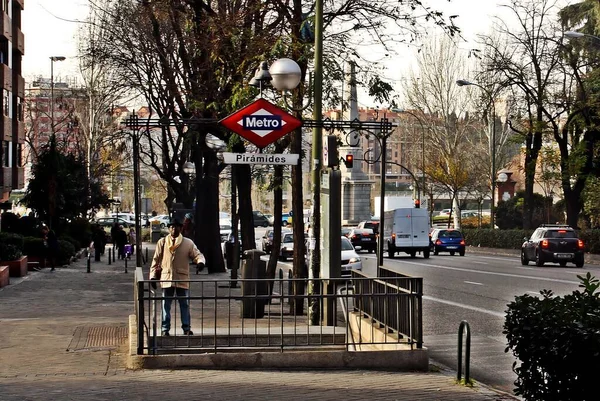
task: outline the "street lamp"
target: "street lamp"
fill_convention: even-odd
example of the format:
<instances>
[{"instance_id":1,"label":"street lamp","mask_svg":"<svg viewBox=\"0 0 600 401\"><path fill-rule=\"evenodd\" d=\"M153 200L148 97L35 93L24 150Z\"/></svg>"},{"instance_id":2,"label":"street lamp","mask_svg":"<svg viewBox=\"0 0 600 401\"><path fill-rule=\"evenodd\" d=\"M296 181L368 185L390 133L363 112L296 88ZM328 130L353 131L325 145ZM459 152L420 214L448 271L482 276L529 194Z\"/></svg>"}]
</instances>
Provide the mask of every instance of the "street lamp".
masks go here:
<instances>
[{"instance_id":1,"label":"street lamp","mask_svg":"<svg viewBox=\"0 0 600 401\"><path fill-rule=\"evenodd\" d=\"M51 134L53 135L55 134L54 125L54 66L54 62L57 61L64 61L66 58L63 56L52 56L50 57L51 65L51 95L50 99L51 121Z\"/></svg>"},{"instance_id":2,"label":"street lamp","mask_svg":"<svg viewBox=\"0 0 600 401\"><path fill-rule=\"evenodd\" d=\"M456 81L457 86L467 86L471 85L479 87L486 93L490 100L492 107L492 127L491 140L492 144L491 149L491 197L491 204L490 208L491 214L490 219L491 229L495 229L495 204L496 170L496 126L495 105L494 96L488 89L477 83L476 83L461 79Z\"/></svg>"}]
</instances>

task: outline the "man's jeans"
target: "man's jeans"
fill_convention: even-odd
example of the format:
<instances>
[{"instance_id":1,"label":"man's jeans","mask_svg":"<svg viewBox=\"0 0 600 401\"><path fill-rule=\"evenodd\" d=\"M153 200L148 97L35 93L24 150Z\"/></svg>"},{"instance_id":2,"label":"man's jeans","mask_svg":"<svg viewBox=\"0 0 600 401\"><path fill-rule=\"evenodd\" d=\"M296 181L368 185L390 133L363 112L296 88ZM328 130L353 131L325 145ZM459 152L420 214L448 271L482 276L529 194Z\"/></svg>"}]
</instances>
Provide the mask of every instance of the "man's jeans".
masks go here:
<instances>
[{"instance_id":1,"label":"man's jeans","mask_svg":"<svg viewBox=\"0 0 600 401\"><path fill-rule=\"evenodd\" d=\"M162 331L169 331L171 327L171 302L172 304L174 294L176 294L179 302L180 308L182 327L184 331L190 330L190 323L189 300L188 298L189 294L189 290L183 288L169 287L167 288L163 288L163 297L165 297L162 306Z\"/></svg>"}]
</instances>

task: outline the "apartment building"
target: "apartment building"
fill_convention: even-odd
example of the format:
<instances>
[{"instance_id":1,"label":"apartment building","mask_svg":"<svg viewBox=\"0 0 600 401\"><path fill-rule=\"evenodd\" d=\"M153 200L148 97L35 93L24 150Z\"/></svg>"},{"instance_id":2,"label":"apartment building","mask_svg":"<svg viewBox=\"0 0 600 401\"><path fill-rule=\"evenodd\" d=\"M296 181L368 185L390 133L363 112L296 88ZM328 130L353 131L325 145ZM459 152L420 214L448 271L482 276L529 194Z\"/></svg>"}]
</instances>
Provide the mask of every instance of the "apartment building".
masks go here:
<instances>
[{"instance_id":1,"label":"apartment building","mask_svg":"<svg viewBox=\"0 0 600 401\"><path fill-rule=\"evenodd\" d=\"M0 120L1 146L0 163L2 171L0 175L0 203L8 202L11 190L24 188L24 172L22 154L25 140L23 104L25 83L22 73L22 58L24 54L24 36L21 30L21 22L24 0L0 0L0 88L2 92L2 99L1 104L2 116Z\"/></svg>"}]
</instances>

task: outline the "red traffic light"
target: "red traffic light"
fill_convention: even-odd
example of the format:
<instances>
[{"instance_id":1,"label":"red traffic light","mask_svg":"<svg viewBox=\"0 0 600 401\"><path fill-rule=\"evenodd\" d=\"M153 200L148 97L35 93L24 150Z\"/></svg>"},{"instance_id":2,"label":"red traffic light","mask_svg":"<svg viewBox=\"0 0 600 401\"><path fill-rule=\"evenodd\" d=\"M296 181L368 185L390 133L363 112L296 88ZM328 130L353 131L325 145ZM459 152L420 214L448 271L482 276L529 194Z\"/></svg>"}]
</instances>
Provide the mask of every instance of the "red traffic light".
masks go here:
<instances>
[{"instance_id":1,"label":"red traffic light","mask_svg":"<svg viewBox=\"0 0 600 401\"><path fill-rule=\"evenodd\" d=\"M350 169L351 168L353 167L353 155L351 154L347 154L344 161L346 168Z\"/></svg>"},{"instance_id":2,"label":"red traffic light","mask_svg":"<svg viewBox=\"0 0 600 401\"><path fill-rule=\"evenodd\" d=\"M420 208L420 200L416 199L414 202L414 207L416 208Z\"/></svg>"}]
</instances>

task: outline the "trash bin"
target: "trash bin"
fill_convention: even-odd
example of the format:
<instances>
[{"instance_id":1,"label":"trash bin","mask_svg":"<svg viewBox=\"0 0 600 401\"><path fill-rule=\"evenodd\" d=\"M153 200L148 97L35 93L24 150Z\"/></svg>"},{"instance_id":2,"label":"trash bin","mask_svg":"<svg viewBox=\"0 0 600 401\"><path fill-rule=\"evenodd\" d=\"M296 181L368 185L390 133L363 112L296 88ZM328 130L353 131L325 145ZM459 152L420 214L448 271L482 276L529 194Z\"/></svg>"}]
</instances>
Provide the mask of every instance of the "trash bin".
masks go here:
<instances>
[{"instance_id":1,"label":"trash bin","mask_svg":"<svg viewBox=\"0 0 600 401\"><path fill-rule=\"evenodd\" d=\"M260 257L266 253L258 250L249 250L244 252L244 259L242 264L241 273L242 282L241 287L242 293L241 318L263 318L265 306L267 301L268 291L268 283L264 280L266 277L266 261L262 261Z\"/></svg>"}]
</instances>

